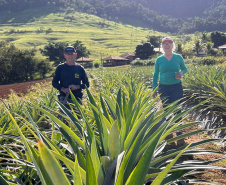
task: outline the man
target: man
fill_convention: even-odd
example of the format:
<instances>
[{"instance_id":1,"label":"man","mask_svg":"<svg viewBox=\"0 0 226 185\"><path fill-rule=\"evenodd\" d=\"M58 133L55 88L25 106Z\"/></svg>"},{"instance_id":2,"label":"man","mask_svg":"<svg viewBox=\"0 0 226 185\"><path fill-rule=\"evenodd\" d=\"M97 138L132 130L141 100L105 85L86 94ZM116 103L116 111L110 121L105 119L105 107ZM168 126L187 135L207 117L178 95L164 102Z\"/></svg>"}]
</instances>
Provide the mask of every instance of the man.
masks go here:
<instances>
[{"instance_id":1,"label":"man","mask_svg":"<svg viewBox=\"0 0 226 185\"><path fill-rule=\"evenodd\" d=\"M73 46L67 46L65 49L64 58L65 56L66 62L57 66L55 73L55 76L53 77L52 84L53 87L59 90L60 94L60 101L65 103L66 101L71 102L71 98L69 94L70 90L71 90L73 94L76 98L79 103L81 104L82 97L83 95L81 90L86 88L85 87L89 88L89 81L87 77L86 73L82 65L77 64L76 61L77 54Z\"/></svg>"}]
</instances>

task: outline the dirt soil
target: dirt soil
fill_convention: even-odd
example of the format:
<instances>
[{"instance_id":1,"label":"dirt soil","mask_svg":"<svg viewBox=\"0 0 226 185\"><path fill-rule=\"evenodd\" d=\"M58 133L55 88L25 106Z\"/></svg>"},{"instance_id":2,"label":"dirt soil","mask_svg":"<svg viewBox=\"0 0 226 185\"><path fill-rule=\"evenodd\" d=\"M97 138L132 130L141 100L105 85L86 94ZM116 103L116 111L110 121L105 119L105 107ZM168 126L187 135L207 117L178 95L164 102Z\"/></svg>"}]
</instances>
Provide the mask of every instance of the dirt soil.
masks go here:
<instances>
[{"instance_id":1,"label":"dirt soil","mask_svg":"<svg viewBox=\"0 0 226 185\"><path fill-rule=\"evenodd\" d=\"M222 154L214 154L198 155L194 155L193 158L194 160L209 161L214 160L220 158L226 157L225 145L224 147L223 147L214 143L207 143L209 144L202 145L200 148L207 150L211 150L215 151L222 152ZM203 174L195 175L196 180L197 179L201 179L205 180L210 181L224 185L226 185L226 170L217 170L211 169L209 170L205 170ZM210 136L208 136L201 134L197 134L186 139L185 142L187 143L191 143L201 141L201 140L210 138ZM221 162L213 163L212 165L221 167L226 168L226 160L225 160ZM197 128L198 127L193 127L192 130L196 130ZM185 130L182 132L186 133L187 131ZM189 130L190 131L191 131L190 127Z\"/></svg>"},{"instance_id":2,"label":"dirt soil","mask_svg":"<svg viewBox=\"0 0 226 185\"><path fill-rule=\"evenodd\" d=\"M0 98L5 99L7 99L11 93L11 91L12 91L18 95L26 94L28 90L31 86L36 84L37 83L44 83L52 80L52 78L48 78L46 79L40 80L36 80L27 82L11 84L7 85L1 85L0 88Z\"/></svg>"}]
</instances>

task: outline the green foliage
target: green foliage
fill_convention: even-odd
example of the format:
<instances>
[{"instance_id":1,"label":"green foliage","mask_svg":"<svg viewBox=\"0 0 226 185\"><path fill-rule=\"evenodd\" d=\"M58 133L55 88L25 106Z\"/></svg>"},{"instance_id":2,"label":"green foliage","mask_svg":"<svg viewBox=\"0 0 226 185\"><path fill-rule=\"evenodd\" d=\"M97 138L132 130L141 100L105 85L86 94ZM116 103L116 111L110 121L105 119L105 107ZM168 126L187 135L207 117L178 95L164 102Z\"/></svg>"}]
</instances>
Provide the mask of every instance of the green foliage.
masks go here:
<instances>
[{"instance_id":1,"label":"green foliage","mask_svg":"<svg viewBox=\"0 0 226 185\"><path fill-rule=\"evenodd\" d=\"M155 111L158 98L151 100L150 96L154 93L144 85L140 78L131 80L130 74L136 74L128 72L124 75L124 79L115 78L111 80L105 79L107 83L100 94L91 94L87 88L87 94L90 100L82 107L73 96L73 101L82 118L78 120L77 113L68 111L61 103L57 101L58 105L63 112L64 123L56 117L57 113L52 111L52 108L44 106L40 104L29 103L22 109L25 115L25 119L19 119L13 116L13 112L5 108L6 115L10 117L11 123L16 129L15 134L21 136L17 141L19 146L26 149L26 156L22 158L24 154L14 151L15 149L7 150L11 156L6 162L7 166L12 166L10 159L18 158L23 162L16 165L24 173L23 163L29 164L25 168L33 173L29 174L29 179L35 179L37 184L58 184L64 182L64 184L107 184L111 183L116 185L131 184L143 185L146 182L151 182L162 181L163 184L172 183L183 176L183 178L197 167L201 169L209 168L208 164L217 161L199 162L198 164L193 161L187 161L186 165L177 159L184 153L189 156L198 150L195 147L201 144L216 140L208 140L181 147L174 150L163 151L165 145L182 138L190 136L200 131L183 135L172 140L165 140L166 136L182 128L188 128L198 123L190 123L186 125L180 126L175 122L180 116L185 116L189 111L185 111L166 122L164 118L178 110L178 105L173 104L166 110ZM51 129L45 130L37 126L30 111L33 109L40 112L43 119L48 120L52 127ZM3 169L3 177L8 181L7 171ZM206 151L198 151L200 155L208 152ZM18 176L20 171L13 173ZM16 152L18 155L11 155ZM3 139L7 136L3 134ZM39 138L37 143L35 138ZM16 182L12 178L11 182ZM31 183L28 181L23 184ZM207 153L216 153L212 151Z\"/></svg>"},{"instance_id":2,"label":"green foliage","mask_svg":"<svg viewBox=\"0 0 226 185\"><path fill-rule=\"evenodd\" d=\"M74 44L72 44L76 50L77 54L77 58L84 57L89 57L90 53L88 49L87 51L87 48L83 45L81 41L77 40Z\"/></svg>"},{"instance_id":3,"label":"green foliage","mask_svg":"<svg viewBox=\"0 0 226 185\"><path fill-rule=\"evenodd\" d=\"M52 42L51 43L47 43L49 44L45 46L44 49L40 49L41 53L45 56L48 56L48 59L51 61L53 61L55 66L57 66L59 64L64 62L64 51L68 44L64 42L55 42L57 43Z\"/></svg>"},{"instance_id":4,"label":"green foliage","mask_svg":"<svg viewBox=\"0 0 226 185\"><path fill-rule=\"evenodd\" d=\"M150 56L155 54L154 47L150 42L146 42L146 43L138 45L137 46L135 52L136 56L143 60L144 59L148 59Z\"/></svg>"},{"instance_id":5,"label":"green foliage","mask_svg":"<svg viewBox=\"0 0 226 185\"><path fill-rule=\"evenodd\" d=\"M52 42L50 43L43 48L45 49L40 49L41 53L45 56L48 56L49 60L54 62L54 66L60 65L59 64L64 62L64 51L65 49L69 44L65 42ZM78 40L73 44L71 45L76 49L77 55L78 58L83 57L88 57L90 53L87 49L82 43L82 42Z\"/></svg>"},{"instance_id":6,"label":"green foliage","mask_svg":"<svg viewBox=\"0 0 226 185\"><path fill-rule=\"evenodd\" d=\"M100 66L100 62L99 61L95 61L93 65L96 69L97 68Z\"/></svg>"},{"instance_id":7,"label":"green foliage","mask_svg":"<svg viewBox=\"0 0 226 185\"><path fill-rule=\"evenodd\" d=\"M4 182L16 184L19 178L24 185L35 184L39 185L71 184L79 184L118 185L131 184L142 185L147 182L155 184L168 184L173 183L179 179L185 179L195 172L199 173L204 169L225 169L216 167L209 164L226 159L222 158L212 161L181 161L180 156L185 155L219 153L214 151L205 151L195 148L202 144L219 141L218 139L209 139L166 151L163 150L165 146L180 139L202 132L207 130L198 130L166 140L167 136L184 128L188 129L199 123L193 122L181 125L176 120L181 117L186 117L195 107L174 116L167 120L165 118L175 114L181 107L176 102L165 109L159 109L159 98L152 99L153 91L147 87L148 76L153 69L147 67L143 68L114 69L95 69L92 73L92 77L97 79L97 86L90 90L86 89L87 101L81 106L72 94L73 103L71 112L53 97L57 94L53 91L41 97L33 98L18 105L14 110L4 102L0 119L8 125L0 128L1 149L0 160L4 159L4 164L1 160L1 176ZM48 123L50 127L44 129L38 125L40 121ZM26 179L22 177L26 174Z\"/></svg>"},{"instance_id":8,"label":"green foliage","mask_svg":"<svg viewBox=\"0 0 226 185\"><path fill-rule=\"evenodd\" d=\"M216 65L214 66L205 66L197 65L194 67L190 66L190 69L184 80L184 84L186 88L185 93L187 97L190 97L190 101L196 104L204 100L210 99L209 100L209 101L205 103L206 104L199 108L201 111L205 110L206 112L211 111L209 112L214 113L219 116L223 117L223 121L226 117L226 80L226 68L222 65L221 67ZM209 56L205 61L205 62L216 63Z\"/></svg>"},{"instance_id":9,"label":"green foliage","mask_svg":"<svg viewBox=\"0 0 226 185\"><path fill-rule=\"evenodd\" d=\"M105 20L106 27L101 28L98 23L104 21L99 17L78 12L66 15L62 12L56 12L60 10L54 8L50 10L47 7L42 9L31 9L18 13L10 14L7 20L13 20L20 25L19 26L10 24L1 25L0 36L0 40L6 40L13 43L22 49L32 48L43 49L45 45L51 42L65 42L71 44L75 43L77 39L80 40L91 54L89 57L94 60L100 60L101 53L103 57L111 56L119 56L125 53L134 51L137 44L144 40L147 35L153 33L153 30L144 29L140 27L132 27L132 26ZM37 56L40 60L44 60L46 57L42 56L38 51ZM37 34L36 30L42 27L45 32ZM21 19L25 18L31 17L35 19L27 22ZM50 27L54 31L46 35L45 31ZM10 35L6 32L13 28L16 32ZM76 19L72 21L65 17L72 16ZM0 19L6 14L1 12ZM159 31L154 33L158 35ZM15 16L15 20L11 18ZM21 32L26 30L26 32Z\"/></svg>"},{"instance_id":10,"label":"green foliage","mask_svg":"<svg viewBox=\"0 0 226 185\"><path fill-rule=\"evenodd\" d=\"M6 84L25 81L32 80L33 80L35 76L37 73L41 73L41 76L45 76L49 71L47 71L51 69L45 62L41 62L34 57L35 55L35 50L21 50L17 48L13 45L12 44L10 45L5 42L1 42L0 45L0 66L1 70L0 77L0 84ZM42 68L39 69L38 66Z\"/></svg>"},{"instance_id":11,"label":"green foliage","mask_svg":"<svg viewBox=\"0 0 226 185\"><path fill-rule=\"evenodd\" d=\"M131 62L131 65L138 66L145 66L154 65L154 60L135 60Z\"/></svg>"},{"instance_id":12,"label":"green foliage","mask_svg":"<svg viewBox=\"0 0 226 185\"><path fill-rule=\"evenodd\" d=\"M200 39L196 39L194 44L193 47L193 51L196 52L197 57L202 50L203 52L204 46L204 45Z\"/></svg>"},{"instance_id":13,"label":"green foliage","mask_svg":"<svg viewBox=\"0 0 226 185\"><path fill-rule=\"evenodd\" d=\"M210 51L212 48L213 47L213 43L212 42L208 42L207 41L206 46L208 53L210 53Z\"/></svg>"},{"instance_id":14,"label":"green foliage","mask_svg":"<svg viewBox=\"0 0 226 185\"><path fill-rule=\"evenodd\" d=\"M40 61L37 65L38 72L41 77L42 78L46 78L46 74L50 71L52 71L52 66L48 63L50 62L46 61L42 60L43 61Z\"/></svg>"},{"instance_id":15,"label":"green foliage","mask_svg":"<svg viewBox=\"0 0 226 185\"><path fill-rule=\"evenodd\" d=\"M215 55L219 54L219 52L213 49L211 49L208 51L208 55L213 56L217 56Z\"/></svg>"},{"instance_id":16,"label":"green foliage","mask_svg":"<svg viewBox=\"0 0 226 185\"><path fill-rule=\"evenodd\" d=\"M207 43L210 39L209 40L207 32L203 32L202 34L202 38L201 39L203 43Z\"/></svg>"},{"instance_id":17,"label":"green foliage","mask_svg":"<svg viewBox=\"0 0 226 185\"><path fill-rule=\"evenodd\" d=\"M185 61L188 63L196 65L194 66L209 65L216 65L214 64L218 65L221 64L226 63L226 58L224 57L215 57L210 56L206 57L198 57L187 60Z\"/></svg>"},{"instance_id":18,"label":"green foliage","mask_svg":"<svg viewBox=\"0 0 226 185\"><path fill-rule=\"evenodd\" d=\"M151 1L144 0L140 1L136 0L131 1L127 0L97 0L93 1L71 0L72 1L64 0L45 1L43 0L38 1L32 0L12 0L6 1L2 0L0 3L0 10L8 12L19 12L31 8L38 8L49 7L47 8L63 7L66 14L75 12L76 11L96 15L103 18L105 20L113 20L117 22L119 21L136 26L148 27L159 31L177 33L192 33L196 31L210 31L219 30L224 31L225 23L225 0L217 0L213 5L211 0L199 0L198 7L196 2L191 2L188 0L182 2L179 0L174 0L174 6L169 9L164 7L171 7L171 3L167 1L156 3L156 0L149 0ZM100 26L103 27L107 26L104 21L100 21ZM178 9L184 14L178 14ZM70 17L72 21L76 18ZM192 18L190 18L192 14Z\"/></svg>"},{"instance_id":19,"label":"green foliage","mask_svg":"<svg viewBox=\"0 0 226 185\"><path fill-rule=\"evenodd\" d=\"M182 50L183 48L182 47L182 43L181 42L177 42L176 45L176 52L182 54Z\"/></svg>"},{"instance_id":20,"label":"green foliage","mask_svg":"<svg viewBox=\"0 0 226 185\"><path fill-rule=\"evenodd\" d=\"M214 46L215 48L222 45L226 43L226 35L222 32L221 32L215 31L217 32L212 32L211 35L211 39L214 44Z\"/></svg>"},{"instance_id":21,"label":"green foliage","mask_svg":"<svg viewBox=\"0 0 226 185\"><path fill-rule=\"evenodd\" d=\"M161 37L159 36L149 36L148 34L147 38L149 43L150 42L156 49L156 47L160 47L161 39L160 41Z\"/></svg>"}]
</instances>

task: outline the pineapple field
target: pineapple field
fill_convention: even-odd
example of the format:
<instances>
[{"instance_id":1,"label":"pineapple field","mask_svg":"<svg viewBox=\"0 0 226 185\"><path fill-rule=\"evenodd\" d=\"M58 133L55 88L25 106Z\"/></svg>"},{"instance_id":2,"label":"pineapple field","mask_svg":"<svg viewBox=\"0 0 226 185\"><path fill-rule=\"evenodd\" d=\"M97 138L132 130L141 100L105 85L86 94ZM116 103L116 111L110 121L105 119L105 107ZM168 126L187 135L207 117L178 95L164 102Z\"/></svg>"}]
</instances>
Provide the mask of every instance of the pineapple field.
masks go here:
<instances>
[{"instance_id":1,"label":"pineapple field","mask_svg":"<svg viewBox=\"0 0 226 185\"><path fill-rule=\"evenodd\" d=\"M226 184L226 172L225 134L226 106L226 68L225 64L217 65L202 65L188 64L188 72L183 80L184 94L183 103L176 102L163 109L159 97L153 98L152 82L153 66L137 67L128 66L124 67L89 69L87 71L91 84L90 88L84 91L83 105L79 104L71 93L73 101L70 105L71 109L67 109L57 98L58 92L52 88L50 82L42 83L32 87L23 97L19 97L16 93L12 93L8 99L1 99L0 118L1 149L0 156L0 184L9 185L23 184L46 185L135 185L151 184L153 185L168 184ZM206 177L201 174L214 173L215 177ZM178 130L182 130L182 135L175 135ZM203 156L215 156L211 158L204 159ZM206 117L212 118L205 122ZM174 137L169 138L170 134ZM178 110L182 111L177 114Z\"/></svg>"}]
</instances>

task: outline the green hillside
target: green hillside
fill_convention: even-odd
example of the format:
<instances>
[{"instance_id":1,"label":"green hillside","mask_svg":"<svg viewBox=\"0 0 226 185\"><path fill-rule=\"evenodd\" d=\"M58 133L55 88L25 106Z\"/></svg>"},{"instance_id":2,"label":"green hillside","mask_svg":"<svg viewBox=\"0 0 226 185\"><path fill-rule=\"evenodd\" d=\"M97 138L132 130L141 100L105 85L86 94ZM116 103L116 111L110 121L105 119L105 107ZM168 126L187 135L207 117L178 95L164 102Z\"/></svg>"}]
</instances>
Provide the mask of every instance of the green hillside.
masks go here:
<instances>
[{"instance_id":1,"label":"green hillside","mask_svg":"<svg viewBox=\"0 0 226 185\"><path fill-rule=\"evenodd\" d=\"M164 36L164 33L157 32L139 27L135 27L128 25L124 25L120 23L111 22L93 15L82 13L78 13L68 14L51 11L54 13L47 13L51 10L45 9L37 9L35 10L31 9L18 13L10 14L11 18L6 15L0 15L1 19L8 19L8 23L0 24L0 40L9 41L19 47L26 49L36 48L37 49L42 48L49 42L68 42L69 44L79 40L84 44L91 53L90 58L96 59L100 59L100 56L105 57L111 55L119 55L128 52L134 52L136 45L147 40L146 35L159 35Z\"/></svg>"},{"instance_id":2,"label":"green hillside","mask_svg":"<svg viewBox=\"0 0 226 185\"><path fill-rule=\"evenodd\" d=\"M25 10L32 8L42 9L48 7L52 9L59 8L67 12L80 12L94 15L110 20L118 21L135 26L139 26L163 32L180 33L193 33L197 31L201 32L206 31L210 32L215 31L225 31L226 19L225 20L226 4L225 0L174 0L97 0L37 0L0 0L0 11L5 13L3 14L12 14L16 12L22 13ZM23 17L26 19L30 17ZM4 23L7 20L3 20Z\"/></svg>"}]
</instances>

